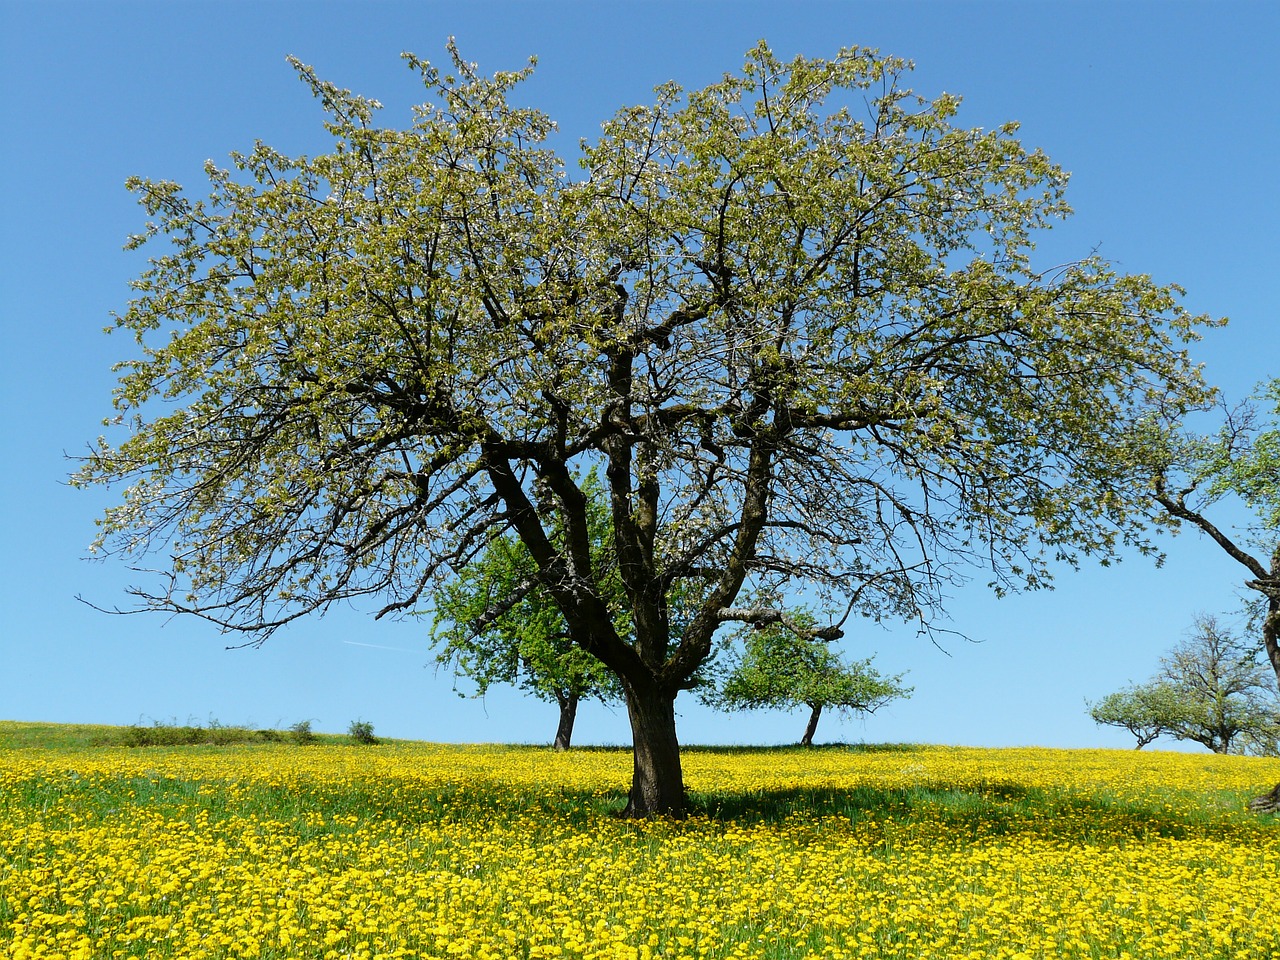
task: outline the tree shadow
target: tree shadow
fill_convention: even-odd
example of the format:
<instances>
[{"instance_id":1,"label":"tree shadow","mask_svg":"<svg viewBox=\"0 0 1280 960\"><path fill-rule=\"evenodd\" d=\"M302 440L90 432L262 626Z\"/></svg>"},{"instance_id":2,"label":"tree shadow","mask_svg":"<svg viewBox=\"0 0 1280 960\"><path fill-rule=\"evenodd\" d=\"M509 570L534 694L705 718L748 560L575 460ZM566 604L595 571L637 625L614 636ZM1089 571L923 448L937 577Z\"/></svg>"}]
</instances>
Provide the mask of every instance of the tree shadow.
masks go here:
<instances>
[{"instance_id":1,"label":"tree shadow","mask_svg":"<svg viewBox=\"0 0 1280 960\"><path fill-rule=\"evenodd\" d=\"M1179 795L1171 791L1145 802L1096 794L995 782L976 785L932 784L889 788L871 786L765 789L742 792L694 792L689 795L692 814L732 825L777 824L807 820L814 822L836 818L858 825L904 828L910 833L937 837L940 842L961 842L989 838L1033 836L1045 839L1115 845L1137 840L1201 838L1244 841L1261 831L1280 830L1280 818L1260 818L1245 811L1244 800L1224 793L1218 802L1208 805L1200 792ZM1167 803L1170 798L1180 798L1184 803Z\"/></svg>"},{"instance_id":2,"label":"tree shadow","mask_svg":"<svg viewBox=\"0 0 1280 960\"><path fill-rule=\"evenodd\" d=\"M806 746L795 743L768 745L734 745L730 744L680 745L681 756L698 754L723 755L745 754L749 755L822 752L875 753L911 753L920 752L928 748L917 744L903 743L856 743L833 742ZM629 744L574 744L567 753L631 753L633 747ZM514 749L539 751L547 749L547 743L514 745L503 749Z\"/></svg>"},{"instance_id":3,"label":"tree shadow","mask_svg":"<svg viewBox=\"0 0 1280 960\"><path fill-rule=\"evenodd\" d=\"M703 745L685 746L681 748L682 754L766 754L789 753L806 754L816 752L840 752L860 754L895 753L916 753L927 749L919 744L901 743L859 743L831 742L806 746L795 743L765 746L751 745Z\"/></svg>"}]
</instances>

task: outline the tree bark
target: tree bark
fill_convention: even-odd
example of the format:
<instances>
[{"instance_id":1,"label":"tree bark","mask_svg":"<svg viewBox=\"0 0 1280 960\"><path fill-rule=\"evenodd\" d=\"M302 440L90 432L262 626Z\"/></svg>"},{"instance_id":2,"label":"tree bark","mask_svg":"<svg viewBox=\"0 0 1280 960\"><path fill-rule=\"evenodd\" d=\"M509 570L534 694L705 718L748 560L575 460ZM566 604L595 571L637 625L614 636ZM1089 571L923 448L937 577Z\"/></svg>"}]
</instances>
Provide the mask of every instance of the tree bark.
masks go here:
<instances>
[{"instance_id":1,"label":"tree bark","mask_svg":"<svg viewBox=\"0 0 1280 960\"><path fill-rule=\"evenodd\" d=\"M626 686L626 701L633 734L633 780L624 816L636 818L667 817L682 818L686 815L685 796L674 709L675 694L654 686L638 687L628 682Z\"/></svg>"},{"instance_id":2,"label":"tree bark","mask_svg":"<svg viewBox=\"0 0 1280 960\"><path fill-rule=\"evenodd\" d=\"M1270 575L1269 582L1257 585L1267 598L1267 612L1262 625L1262 632L1265 651L1276 675L1277 685L1280 689L1280 543L1271 555Z\"/></svg>"},{"instance_id":3,"label":"tree bark","mask_svg":"<svg viewBox=\"0 0 1280 960\"><path fill-rule=\"evenodd\" d=\"M801 745L807 747L812 746L813 739L820 717L823 708L823 704L810 704L811 708L811 713L803 736L800 742Z\"/></svg>"},{"instance_id":4,"label":"tree bark","mask_svg":"<svg viewBox=\"0 0 1280 960\"><path fill-rule=\"evenodd\" d=\"M562 695L557 694L556 698L559 706L559 721L553 746L556 751L564 751L570 748L574 724L579 701L579 697L575 694Z\"/></svg>"},{"instance_id":5,"label":"tree bark","mask_svg":"<svg viewBox=\"0 0 1280 960\"><path fill-rule=\"evenodd\" d=\"M1280 687L1280 598L1268 597L1268 613L1264 621L1262 631L1265 650L1276 677L1278 690Z\"/></svg>"},{"instance_id":6,"label":"tree bark","mask_svg":"<svg viewBox=\"0 0 1280 960\"><path fill-rule=\"evenodd\" d=\"M1268 793L1251 800L1248 805L1248 809L1257 812L1280 813L1280 783L1273 790Z\"/></svg>"}]
</instances>

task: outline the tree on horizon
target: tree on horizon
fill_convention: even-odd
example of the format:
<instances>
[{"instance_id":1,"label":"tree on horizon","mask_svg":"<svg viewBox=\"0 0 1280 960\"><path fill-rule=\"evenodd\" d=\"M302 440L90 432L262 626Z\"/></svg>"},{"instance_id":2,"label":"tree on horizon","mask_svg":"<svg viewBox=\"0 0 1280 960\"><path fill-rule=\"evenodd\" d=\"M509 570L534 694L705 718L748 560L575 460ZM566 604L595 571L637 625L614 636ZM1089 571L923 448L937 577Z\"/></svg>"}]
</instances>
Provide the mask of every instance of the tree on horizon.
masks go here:
<instances>
[{"instance_id":1,"label":"tree on horizon","mask_svg":"<svg viewBox=\"0 0 1280 960\"><path fill-rule=\"evenodd\" d=\"M909 697L913 689L902 684L902 675L884 676L872 666L872 658L855 661L844 658L831 648L831 642L814 637L818 621L808 610L796 610L780 622L757 629L746 628L741 651L728 668L724 681L709 699L712 704L726 710L808 708L809 714L799 745L812 746L820 718L827 708L869 714L894 700Z\"/></svg>"},{"instance_id":2,"label":"tree on horizon","mask_svg":"<svg viewBox=\"0 0 1280 960\"><path fill-rule=\"evenodd\" d=\"M474 682L477 696L484 696L493 684L509 684L558 705L559 718L552 746L558 750L569 750L581 700L620 701L623 694L617 678L597 659L574 643L562 612L538 581L536 563L521 541L508 532L488 539L475 559L434 591L432 638L437 647L437 663ZM614 613L614 627L622 636L629 633L623 590L616 563L609 555L612 545L609 508L598 478L593 473L580 481L588 502L588 526L597 581ZM563 545L563 527L552 521L553 542Z\"/></svg>"}]
</instances>

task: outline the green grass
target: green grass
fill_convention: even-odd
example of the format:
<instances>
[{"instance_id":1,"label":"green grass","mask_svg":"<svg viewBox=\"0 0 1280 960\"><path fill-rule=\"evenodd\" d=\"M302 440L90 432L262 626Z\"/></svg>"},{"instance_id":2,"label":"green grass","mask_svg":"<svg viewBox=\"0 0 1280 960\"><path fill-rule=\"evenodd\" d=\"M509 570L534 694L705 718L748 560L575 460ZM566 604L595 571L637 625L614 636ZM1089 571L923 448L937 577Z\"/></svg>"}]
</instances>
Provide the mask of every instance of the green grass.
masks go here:
<instances>
[{"instance_id":1,"label":"green grass","mask_svg":"<svg viewBox=\"0 0 1280 960\"><path fill-rule=\"evenodd\" d=\"M129 728L116 726L81 724L59 724L34 722L0 721L0 749L63 749L92 748L123 745L123 740Z\"/></svg>"},{"instance_id":2,"label":"green grass","mask_svg":"<svg viewBox=\"0 0 1280 960\"><path fill-rule=\"evenodd\" d=\"M715 935L711 960L799 960L835 944L851 956L863 946L906 960L947 954L957 936L984 950L1009 943L1076 960L1163 959L1164 936L1186 938L1185 958L1268 960L1278 928L1251 892L1271 885L1280 853L1280 818L1247 813L1244 801L1280 776L1276 761L1163 753L974 750L905 745L800 747L688 747L691 819L642 823L619 819L631 757L625 747L587 747L559 755L546 748L395 743L366 752L345 735L319 736L328 747L305 748L291 735L216 724L117 727L0 722L0 751L9 750L0 783L0 956L75 956L74 944L97 943L87 957L242 957L239 929L260 919L297 929L294 943L267 941L262 960L379 955L359 948L381 942L382 955L473 955L482 940L494 958L538 956L566 930L586 939L600 932L635 945L655 936L653 956L689 956L689 942Z\"/></svg>"},{"instance_id":3,"label":"green grass","mask_svg":"<svg viewBox=\"0 0 1280 960\"><path fill-rule=\"evenodd\" d=\"M1081 793L1000 783L957 786L934 783L897 789L806 787L722 793L693 791L689 796L691 813L717 820L742 823L779 823L796 816L844 816L852 821L887 818L906 823L918 820L947 822L965 836L978 828L986 835L1025 830L1029 824L1049 825L1084 820L1115 826L1123 823L1143 835L1176 838L1231 822L1258 821L1258 816L1240 811L1239 797L1202 796L1189 804L1187 792L1175 783L1138 803L1097 791ZM0 749L91 750L114 747L146 749L257 748L278 745L305 747L310 744L345 745L362 742L351 735L314 734L307 730L273 730L221 725L161 724L121 726L0 721ZM445 789L437 798L416 798L415 820L423 815L448 819L460 806L454 789L464 793L469 817L479 807L495 813L501 809L533 811L587 822L594 816L620 812L626 797L564 791L551 795L492 785L480 795L465 786ZM686 755L778 755L838 752L866 754L918 752L927 749L917 744L830 744L809 748L794 746L685 746ZM189 803L195 787L190 781L116 782L123 794L86 798L91 806L109 810L139 799L160 803ZM331 796L312 795L309 799L328 815L356 811L386 817L406 816L389 796L350 790ZM298 798L266 790L250 804L261 814L289 815ZM467 746L468 751L537 752L543 747L490 745ZM630 753L629 746L587 746L575 748L578 753ZM373 741L411 746L413 741ZM1280 826L1280 817L1262 817Z\"/></svg>"},{"instance_id":4,"label":"green grass","mask_svg":"<svg viewBox=\"0 0 1280 960\"><path fill-rule=\"evenodd\" d=\"M0 721L0 749L32 749L85 750L112 747L230 746L277 743L292 743L303 745L310 743L341 744L353 742L348 735L310 733L301 736L293 730L258 729L225 725L212 721L206 725L155 722L125 726L8 721Z\"/></svg>"}]
</instances>

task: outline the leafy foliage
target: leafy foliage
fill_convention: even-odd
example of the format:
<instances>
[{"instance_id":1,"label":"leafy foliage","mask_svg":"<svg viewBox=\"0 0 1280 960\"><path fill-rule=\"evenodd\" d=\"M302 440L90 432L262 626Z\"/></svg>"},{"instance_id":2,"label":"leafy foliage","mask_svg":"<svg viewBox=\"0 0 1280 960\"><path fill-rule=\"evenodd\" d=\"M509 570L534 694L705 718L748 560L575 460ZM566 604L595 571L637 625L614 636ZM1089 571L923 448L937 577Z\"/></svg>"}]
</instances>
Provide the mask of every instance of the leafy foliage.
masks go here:
<instances>
[{"instance_id":1,"label":"leafy foliage","mask_svg":"<svg viewBox=\"0 0 1280 960\"><path fill-rule=\"evenodd\" d=\"M1249 572L1244 584L1257 599L1248 605L1280 690L1280 377L1258 387L1254 398L1233 408L1219 405L1223 424L1214 436L1182 435L1165 436L1153 480L1157 501L1174 521L1196 525ZM1235 498L1252 512L1257 521L1240 533L1222 529L1207 514L1222 498ZM1258 404L1271 411L1264 415Z\"/></svg>"},{"instance_id":2,"label":"leafy foliage","mask_svg":"<svg viewBox=\"0 0 1280 960\"><path fill-rule=\"evenodd\" d=\"M613 700L622 697L618 679L602 662L574 643L561 610L538 581L536 565L527 548L513 535L501 535L489 540L478 558L435 592L433 637L440 649L436 659L474 682L477 695L483 696L494 683L511 684L559 705L568 729L560 746L568 747L572 729L572 715L581 699ZM612 553L611 518L600 483L593 473L583 484L588 500L588 528L592 546L592 562L614 614L614 627L622 636L629 633L625 597ZM563 524L553 523L553 541L563 543Z\"/></svg>"},{"instance_id":3,"label":"leafy foliage","mask_svg":"<svg viewBox=\"0 0 1280 960\"><path fill-rule=\"evenodd\" d=\"M1280 376L1258 387L1254 399L1228 412L1223 426L1214 441L1199 447L1197 480L1206 484L1208 503L1228 495L1235 495L1256 515L1258 524L1254 532L1274 539L1280 535Z\"/></svg>"},{"instance_id":4,"label":"leafy foliage","mask_svg":"<svg viewBox=\"0 0 1280 960\"><path fill-rule=\"evenodd\" d=\"M375 745L380 742L374 733L374 728L371 722L360 720L356 720L351 722L348 728L348 735L355 743L363 745Z\"/></svg>"},{"instance_id":5,"label":"leafy foliage","mask_svg":"<svg viewBox=\"0 0 1280 960\"><path fill-rule=\"evenodd\" d=\"M871 659L847 661L831 648L830 643L815 636L816 621L812 614L798 610L789 616L786 623L773 624L747 633L744 651L731 668L713 702L726 709L752 709L767 708L788 710L803 706L810 708L812 719L801 742L810 745L820 712L827 707L870 713L892 700L910 696L911 688L901 685L902 675L883 676L871 666Z\"/></svg>"},{"instance_id":6,"label":"leafy foliage","mask_svg":"<svg viewBox=\"0 0 1280 960\"><path fill-rule=\"evenodd\" d=\"M209 197L192 200L172 181L130 180L151 220L130 246L161 241L116 327L135 336L139 355L122 363L114 404L126 438L96 445L75 482L124 484L123 499L103 517L98 545L132 558L163 551L162 574L134 590L142 608L197 615L260 642L285 623L344 601L377 598L379 616L409 613L474 560L477 548L510 533L524 545L573 642L621 678L636 741L633 812L679 812L684 805L673 702L711 655L722 623L777 623L782 611L735 606L741 594L812 589L829 608L930 622L969 564L985 568L997 592L1045 586L1054 562L1114 557L1125 543L1148 551L1152 510L1133 432L1148 422L1165 430L1207 393L1183 348L1204 321L1180 308L1177 291L1092 258L1044 273L1031 264L1032 234L1067 214L1062 170L1018 141L1016 123L985 131L954 126L958 97L919 98L901 84L908 63L861 48L783 63L762 42L739 71L700 91L663 83L651 105L622 108L583 149L577 177L545 145L554 122L507 99L530 70L483 76L450 46L450 72L409 56L430 97L405 130L377 124L379 104L296 69L327 112L332 150L291 158L260 142L226 169L208 164ZM614 568L595 569L582 475L599 467L611 506ZM621 577L631 632L617 630L609 582ZM679 635L673 632L672 597L691 598Z\"/></svg>"},{"instance_id":7,"label":"leafy foliage","mask_svg":"<svg viewBox=\"0 0 1280 960\"><path fill-rule=\"evenodd\" d=\"M1127 730L1137 738L1137 750L1148 744L1163 734L1173 733L1181 728L1186 711L1184 700L1179 690L1170 683L1153 681L1109 694L1090 706L1089 713L1093 720L1100 724L1120 727Z\"/></svg>"}]
</instances>

